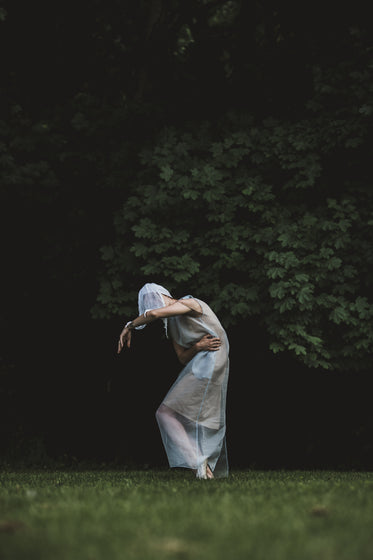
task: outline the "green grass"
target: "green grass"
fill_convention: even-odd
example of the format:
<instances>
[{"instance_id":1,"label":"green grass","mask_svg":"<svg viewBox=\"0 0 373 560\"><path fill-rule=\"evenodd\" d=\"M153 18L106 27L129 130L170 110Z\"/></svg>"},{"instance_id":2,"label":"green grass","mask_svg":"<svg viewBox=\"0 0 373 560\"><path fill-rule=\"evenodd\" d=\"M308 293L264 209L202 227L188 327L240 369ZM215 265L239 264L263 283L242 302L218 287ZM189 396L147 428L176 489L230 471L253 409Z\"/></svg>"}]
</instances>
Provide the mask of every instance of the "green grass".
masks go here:
<instances>
[{"instance_id":1,"label":"green grass","mask_svg":"<svg viewBox=\"0 0 373 560\"><path fill-rule=\"evenodd\" d=\"M233 471L228 479L208 481L194 479L188 471L93 471L77 472L63 471L47 472L37 471L0 473L0 559L5 560L105 560L160 560L164 559L229 560L367 560L373 559L373 473L314 471Z\"/></svg>"}]
</instances>

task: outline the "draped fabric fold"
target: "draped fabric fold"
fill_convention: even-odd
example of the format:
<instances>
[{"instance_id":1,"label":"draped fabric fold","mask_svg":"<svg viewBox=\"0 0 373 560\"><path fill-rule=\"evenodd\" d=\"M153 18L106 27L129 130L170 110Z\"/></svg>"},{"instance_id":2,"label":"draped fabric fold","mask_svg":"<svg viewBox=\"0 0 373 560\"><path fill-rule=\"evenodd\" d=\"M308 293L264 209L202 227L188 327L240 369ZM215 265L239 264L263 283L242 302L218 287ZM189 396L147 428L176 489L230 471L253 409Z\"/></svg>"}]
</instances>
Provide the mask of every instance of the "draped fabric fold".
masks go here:
<instances>
[{"instance_id":1,"label":"draped fabric fold","mask_svg":"<svg viewBox=\"0 0 373 560\"><path fill-rule=\"evenodd\" d=\"M215 352L204 351L197 354L182 370L168 392L156 413L157 420L170 467L183 467L197 470L206 460L215 477L223 477L228 475L228 465L226 445L226 397L229 372L229 345L227 335L215 314L205 302L194 298L202 308L201 316L180 315L168 318L168 335L182 347L189 348L207 334L221 338L221 348ZM182 300L193 297L186 296Z\"/></svg>"}]
</instances>

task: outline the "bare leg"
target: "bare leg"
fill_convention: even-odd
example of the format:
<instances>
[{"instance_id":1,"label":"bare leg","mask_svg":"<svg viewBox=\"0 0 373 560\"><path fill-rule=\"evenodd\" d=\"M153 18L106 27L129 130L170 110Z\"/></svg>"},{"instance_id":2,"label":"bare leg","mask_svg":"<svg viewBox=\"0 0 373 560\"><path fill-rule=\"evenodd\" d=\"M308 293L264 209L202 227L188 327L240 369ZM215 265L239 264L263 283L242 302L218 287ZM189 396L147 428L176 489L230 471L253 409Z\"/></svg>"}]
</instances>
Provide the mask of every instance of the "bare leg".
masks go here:
<instances>
[{"instance_id":1,"label":"bare leg","mask_svg":"<svg viewBox=\"0 0 373 560\"><path fill-rule=\"evenodd\" d=\"M171 409L162 403L155 414L158 422L170 438L181 451L185 458L186 463L190 464L192 468L197 465L197 452L182 424L177 418L176 413Z\"/></svg>"}]
</instances>

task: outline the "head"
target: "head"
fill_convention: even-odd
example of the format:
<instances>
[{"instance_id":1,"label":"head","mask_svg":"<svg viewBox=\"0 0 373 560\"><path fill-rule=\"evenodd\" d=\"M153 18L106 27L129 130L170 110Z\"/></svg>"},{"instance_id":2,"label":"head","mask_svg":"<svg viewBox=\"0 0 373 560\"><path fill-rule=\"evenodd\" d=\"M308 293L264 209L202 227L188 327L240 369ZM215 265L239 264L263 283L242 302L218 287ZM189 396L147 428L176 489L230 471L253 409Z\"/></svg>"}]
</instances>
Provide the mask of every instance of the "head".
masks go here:
<instances>
[{"instance_id":1,"label":"head","mask_svg":"<svg viewBox=\"0 0 373 560\"><path fill-rule=\"evenodd\" d=\"M142 315L148 311L166 306L170 303L169 298L172 300L172 296L168 290L162 286L154 283L146 283L140 290L138 296L138 301L139 315ZM163 319L166 331L167 335L167 319ZM141 325L136 329L142 329L147 325Z\"/></svg>"}]
</instances>

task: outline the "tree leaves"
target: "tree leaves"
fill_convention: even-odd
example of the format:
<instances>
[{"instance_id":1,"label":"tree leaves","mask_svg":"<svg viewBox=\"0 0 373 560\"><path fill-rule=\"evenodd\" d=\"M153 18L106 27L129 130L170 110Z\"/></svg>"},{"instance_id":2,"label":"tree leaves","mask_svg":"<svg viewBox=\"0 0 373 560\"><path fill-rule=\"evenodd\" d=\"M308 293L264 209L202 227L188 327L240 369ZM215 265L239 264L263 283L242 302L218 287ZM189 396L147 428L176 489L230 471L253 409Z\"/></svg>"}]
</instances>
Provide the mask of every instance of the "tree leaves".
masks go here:
<instances>
[{"instance_id":1,"label":"tree leaves","mask_svg":"<svg viewBox=\"0 0 373 560\"><path fill-rule=\"evenodd\" d=\"M161 169L160 178L164 180L165 182L169 182L173 175L173 171L171 167L168 165L164 165L166 166L162 166Z\"/></svg>"},{"instance_id":2,"label":"tree leaves","mask_svg":"<svg viewBox=\"0 0 373 560\"><path fill-rule=\"evenodd\" d=\"M322 101L325 95L336 95L338 75L332 89L316 88L315 98L319 107L317 117L294 120L269 118L257 123L250 114L243 117L230 112L218 125L206 122L182 128L164 127L152 148L147 147L140 155L143 166L132 193L117 216L117 244L114 251L105 250L106 278L126 278L122 288L104 301L108 313L130 301L124 286L135 288L138 277L163 282L171 289L185 289L209 301L227 327L252 315L268 330L272 352L288 351L308 366L327 369L362 368L369 363L373 346L373 306L366 293L371 282L373 231L369 226L373 201L370 183L363 174L356 176L356 166L341 173L340 167L355 138L368 143L367 112L355 112L349 101L342 112L340 104L333 117L328 106L324 114ZM146 175L147 183L139 180Z\"/></svg>"}]
</instances>

